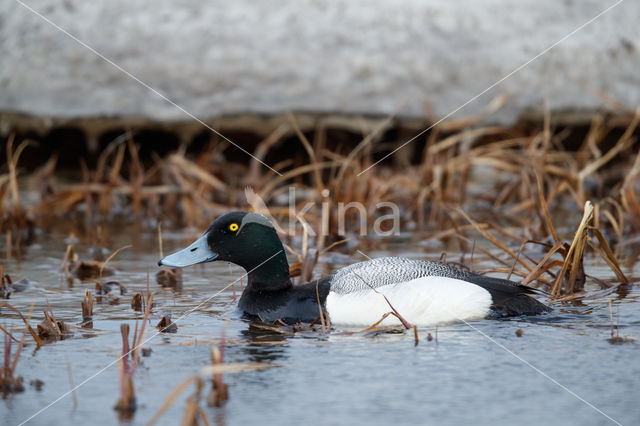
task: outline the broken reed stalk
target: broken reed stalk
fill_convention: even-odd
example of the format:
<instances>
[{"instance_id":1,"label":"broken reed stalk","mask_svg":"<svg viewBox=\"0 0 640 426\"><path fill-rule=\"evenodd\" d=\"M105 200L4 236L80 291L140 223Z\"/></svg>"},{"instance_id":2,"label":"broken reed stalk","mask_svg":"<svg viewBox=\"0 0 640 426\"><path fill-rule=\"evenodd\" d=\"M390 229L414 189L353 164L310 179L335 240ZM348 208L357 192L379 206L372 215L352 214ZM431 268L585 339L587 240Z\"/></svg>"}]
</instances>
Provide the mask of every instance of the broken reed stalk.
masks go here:
<instances>
[{"instance_id":1,"label":"broken reed stalk","mask_svg":"<svg viewBox=\"0 0 640 426\"><path fill-rule=\"evenodd\" d=\"M144 334L147 322L148 322L153 303L153 295L150 291L149 282L149 271L147 271L147 295L145 308L145 312L139 334L137 334L137 340L135 337L133 342L132 357L135 363L139 363L140 359L140 354L142 347ZM137 330L137 321L136 323L136 332Z\"/></svg>"},{"instance_id":2,"label":"broken reed stalk","mask_svg":"<svg viewBox=\"0 0 640 426\"><path fill-rule=\"evenodd\" d=\"M572 243L567 249L566 244L562 247L555 246L547 255L543 260L548 259L553 252L558 251L564 255L564 260L561 270L553 284L551 290L551 295L557 297L562 294L569 295L581 290L584 284L584 274L583 259L585 251L585 247L587 244L600 254L620 282L624 284L628 284L629 280L622 271L613 252L608 244L601 231L596 227L592 225L594 220L594 207L590 201L586 201L582 219L575 233ZM589 238L589 232L598 240L599 246L596 247ZM567 272L569 273L564 290L562 284ZM580 279L578 279L580 273Z\"/></svg>"},{"instance_id":3,"label":"broken reed stalk","mask_svg":"<svg viewBox=\"0 0 640 426\"><path fill-rule=\"evenodd\" d=\"M8 139L6 148L7 160L7 164L9 169L10 191L12 199L13 209L20 209L21 207L20 198L18 189L17 170L18 161L25 148L31 144L29 141L24 141L18 145L14 152L13 145L15 138L15 134L11 133Z\"/></svg>"},{"instance_id":4,"label":"broken reed stalk","mask_svg":"<svg viewBox=\"0 0 640 426\"><path fill-rule=\"evenodd\" d=\"M228 385L224 383L222 373L214 373L212 376L212 387L211 391L207 397L207 402L209 406L221 407L229 398L228 391ZM211 349L211 365L214 366L223 364L224 348L224 333L220 345L220 349L213 347Z\"/></svg>"},{"instance_id":5,"label":"broken reed stalk","mask_svg":"<svg viewBox=\"0 0 640 426\"><path fill-rule=\"evenodd\" d=\"M212 380L212 389L207 399L209 406L220 406L229 399L228 391L228 385L224 383L222 373L214 373ZM224 360L225 340L225 336L226 322L221 333L221 339L219 344L219 348L212 347L211 354L211 366L219 366L223 365Z\"/></svg>"},{"instance_id":6,"label":"broken reed stalk","mask_svg":"<svg viewBox=\"0 0 640 426\"><path fill-rule=\"evenodd\" d=\"M86 289L85 290L84 298L81 303L83 320L84 322L91 321L93 314L93 308L94 300L93 293Z\"/></svg>"},{"instance_id":7,"label":"broken reed stalk","mask_svg":"<svg viewBox=\"0 0 640 426\"><path fill-rule=\"evenodd\" d=\"M122 337L122 355L119 361L119 374L120 396L114 407L115 410L126 413L134 413L137 407L133 382L133 375L135 371L136 362L132 360L131 365L129 362L130 351L129 342L129 324L121 324L120 328Z\"/></svg>"},{"instance_id":8,"label":"broken reed stalk","mask_svg":"<svg viewBox=\"0 0 640 426\"><path fill-rule=\"evenodd\" d=\"M150 293L149 282L149 271L147 271L147 302L145 308L145 315L139 330L137 320L134 335L132 339L131 346L129 346L129 334L130 328L128 324L121 324L121 331L123 348L119 365L120 397L114 408L124 414L131 415L137 408L133 379L136 368L140 361L141 346L143 341L146 324L148 320L153 302L153 294Z\"/></svg>"},{"instance_id":9,"label":"broken reed stalk","mask_svg":"<svg viewBox=\"0 0 640 426\"><path fill-rule=\"evenodd\" d=\"M587 237L588 226L593 218L593 204L588 200L585 204L583 216L574 236L573 240L566 254L562 268L555 281L550 292L553 297L556 297L562 293L562 283L568 270L570 274L567 280L565 288L565 294L569 294L573 293L576 283L576 279L582 266L582 260Z\"/></svg>"},{"instance_id":10,"label":"broken reed stalk","mask_svg":"<svg viewBox=\"0 0 640 426\"><path fill-rule=\"evenodd\" d=\"M82 328L91 329L93 328L93 323L92 319L93 313L94 297L92 292L85 288L85 293L82 303L81 301L82 315L82 321L81 326Z\"/></svg>"},{"instance_id":11,"label":"broken reed stalk","mask_svg":"<svg viewBox=\"0 0 640 426\"><path fill-rule=\"evenodd\" d=\"M21 253L22 244L24 236L24 231L30 233L34 225L30 212L25 209L21 203L18 185L18 165L19 159L24 149L33 143L26 140L22 142L14 149L15 134L11 133L7 141L6 149L8 173L4 175L0 175L0 232L6 232L6 252L8 261L14 253L19 257Z\"/></svg>"},{"instance_id":12,"label":"broken reed stalk","mask_svg":"<svg viewBox=\"0 0 640 426\"><path fill-rule=\"evenodd\" d=\"M316 280L316 284L315 288L316 294L316 299L319 311L319 317L320 317L322 333L327 335L327 331L325 323L324 314L320 301L319 292L318 285L319 287L319 280Z\"/></svg>"}]
</instances>

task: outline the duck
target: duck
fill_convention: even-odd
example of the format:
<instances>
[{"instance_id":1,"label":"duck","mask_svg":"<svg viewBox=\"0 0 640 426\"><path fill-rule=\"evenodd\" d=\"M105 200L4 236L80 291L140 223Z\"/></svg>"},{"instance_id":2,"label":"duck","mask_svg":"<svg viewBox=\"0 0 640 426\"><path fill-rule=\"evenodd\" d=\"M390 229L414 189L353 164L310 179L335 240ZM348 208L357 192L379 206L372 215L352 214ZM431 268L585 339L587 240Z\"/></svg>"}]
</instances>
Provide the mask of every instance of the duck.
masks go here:
<instances>
[{"instance_id":1,"label":"duck","mask_svg":"<svg viewBox=\"0 0 640 426\"><path fill-rule=\"evenodd\" d=\"M399 257L380 257L352 264L308 283L293 285L289 272L289 265L284 247L273 224L267 217L254 212L234 211L218 216L204 233L189 246L159 260L158 265L179 268L214 261L226 261L242 267L247 273L247 284L238 302L238 307L244 316L266 322L281 320L287 323L314 322L322 315L327 315L332 325L355 326L371 326L392 310L398 313L409 323L419 326L431 326L459 322L509 316L537 315L548 312L552 309L533 297L542 291L509 280L481 275L445 263ZM381 324L390 325L401 320L388 314Z\"/></svg>"}]
</instances>

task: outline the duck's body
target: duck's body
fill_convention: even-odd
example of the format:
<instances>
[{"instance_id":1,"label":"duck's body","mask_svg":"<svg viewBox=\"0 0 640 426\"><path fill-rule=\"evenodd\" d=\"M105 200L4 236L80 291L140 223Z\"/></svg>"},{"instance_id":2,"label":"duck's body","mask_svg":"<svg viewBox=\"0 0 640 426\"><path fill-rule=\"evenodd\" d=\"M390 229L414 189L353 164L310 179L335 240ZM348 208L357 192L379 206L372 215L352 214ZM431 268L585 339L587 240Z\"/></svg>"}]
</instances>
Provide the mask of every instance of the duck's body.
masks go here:
<instances>
[{"instance_id":1,"label":"duck's body","mask_svg":"<svg viewBox=\"0 0 640 426\"><path fill-rule=\"evenodd\" d=\"M330 275L306 284L293 286L290 280L287 260L281 243L271 223L264 217L255 213L233 212L219 217L199 239L190 246L161 260L159 264L179 267L215 260L226 260L244 267L248 274L248 283L237 306L247 315L258 317L264 321L311 322L320 317L320 309L329 316L333 324L365 326L373 324L392 309L388 303L408 321L417 325L430 325L479 319L494 315L531 315L547 312L550 308L531 297L537 290L507 280L482 276L442 263L391 257L380 258L354 264L341 269ZM399 321L390 315L384 323L393 323Z\"/></svg>"}]
</instances>

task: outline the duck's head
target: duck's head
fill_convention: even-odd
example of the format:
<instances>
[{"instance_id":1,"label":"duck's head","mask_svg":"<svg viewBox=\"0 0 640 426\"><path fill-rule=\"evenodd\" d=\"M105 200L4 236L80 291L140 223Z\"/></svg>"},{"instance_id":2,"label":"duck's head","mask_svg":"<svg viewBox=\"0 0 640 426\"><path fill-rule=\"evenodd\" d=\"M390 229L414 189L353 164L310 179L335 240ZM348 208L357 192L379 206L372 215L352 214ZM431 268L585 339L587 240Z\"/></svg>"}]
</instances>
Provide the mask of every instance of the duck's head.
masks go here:
<instances>
[{"instance_id":1,"label":"duck's head","mask_svg":"<svg viewBox=\"0 0 640 426\"><path fill-rule=\"evenodd\" d=\"M187 247L159 260L158 266L184 267L196 264L220 260L230 262L242 267L249 273L249 282L280 282L289 280L288 271L288 265L284 249L273 225L264 215L248 212L231 212L218 217L200 237Z\"/></svg>"}]
</instances>

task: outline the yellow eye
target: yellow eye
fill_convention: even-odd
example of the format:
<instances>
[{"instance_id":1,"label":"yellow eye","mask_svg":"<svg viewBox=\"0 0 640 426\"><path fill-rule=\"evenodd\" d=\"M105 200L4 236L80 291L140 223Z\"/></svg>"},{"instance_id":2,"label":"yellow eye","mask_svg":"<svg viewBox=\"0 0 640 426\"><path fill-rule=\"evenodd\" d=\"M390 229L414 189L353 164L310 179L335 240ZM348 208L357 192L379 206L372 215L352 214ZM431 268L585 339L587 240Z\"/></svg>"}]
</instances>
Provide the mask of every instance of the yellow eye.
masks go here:
<instances>
[{"instance_id":1,"label":"yellow eye","mask_svg":"<svg viewBox=\"0 0 640 426\"><path fill-rule=\"evenodd\" d=\"M239 228L237 223L233 223L229 225L229 230L233 231L234 232L238 230L238 228Z\"/></svg>"}]
</instances>

